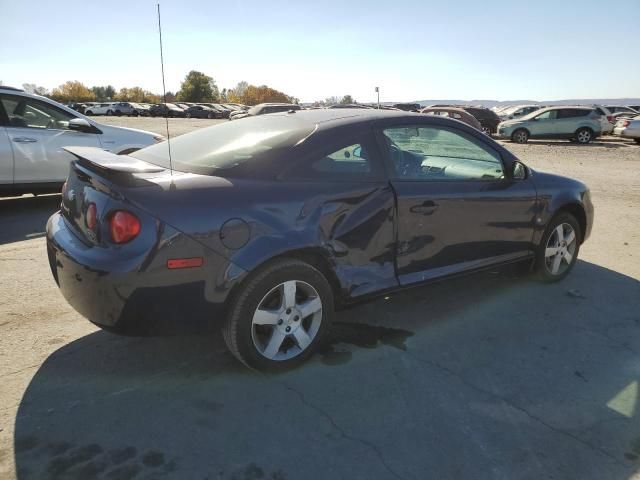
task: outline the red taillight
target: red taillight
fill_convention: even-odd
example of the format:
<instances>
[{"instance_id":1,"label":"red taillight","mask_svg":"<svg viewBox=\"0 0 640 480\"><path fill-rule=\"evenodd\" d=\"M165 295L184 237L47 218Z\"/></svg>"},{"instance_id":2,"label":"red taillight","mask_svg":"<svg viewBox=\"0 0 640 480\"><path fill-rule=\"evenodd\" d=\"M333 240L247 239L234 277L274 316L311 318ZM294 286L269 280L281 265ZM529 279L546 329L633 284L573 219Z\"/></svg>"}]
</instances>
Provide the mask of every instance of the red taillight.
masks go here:
<instances>
[{"instance_id":1,"label":"red taillight","mask_svg":"<svg viewBox=\"0 0 640 480\"><path fill-rule=\"evenodd\" d=\"M607 120L611 123L614 123L615 120L613 116L612 115L608 115L610 116L607 116Z\"/></svg>"},{"instance_id":2,"label":"red taillight","mask_svg":"<svg viewBox=\"0 0 640 480\"><path fill-rule=\"evenodd\" d=\"M110 218L110 228L111 238L114 243L120 244L128 242L135 238L140 232L141 227L139 219L131 213L123 210L120 210L113 213Z\"/></svg>"},{"instance_id":3,"label":"red taillight","mask_svg":"<svg viewBox=\"0 0 640 480\"><path fill-rule=\"evenodd\" d=\"M94 230L97 225L97 209L95 203L90 203L86 210L85 221L86 225L90 230Z\"/></svg>"},{"instance_id":4,"label":"red taillight","mask_svg":"<svg viewBox=\"0 0 640 480\"><path fill-rule=\"evenodd\" d=\"M629 120L625 120L622 125L624 127L630 126L628 125L632 122Z\"/></svg>"}]
</instances>

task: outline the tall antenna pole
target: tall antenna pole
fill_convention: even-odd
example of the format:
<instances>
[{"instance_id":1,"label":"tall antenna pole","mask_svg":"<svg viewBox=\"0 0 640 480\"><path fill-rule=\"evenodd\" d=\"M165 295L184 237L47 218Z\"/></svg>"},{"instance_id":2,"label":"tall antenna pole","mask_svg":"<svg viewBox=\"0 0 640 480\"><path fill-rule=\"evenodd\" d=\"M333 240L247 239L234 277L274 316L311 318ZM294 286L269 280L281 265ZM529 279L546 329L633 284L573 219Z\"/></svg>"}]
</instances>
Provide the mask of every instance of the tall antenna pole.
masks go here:
<instances>
[{"instance_id":1,"label":"tall antenna pole","mask_svg":"<svg viewBox=\"0 0 640 480\"><path fill-rule=\"evenodd\" d=\"M165 107L167 102L165 80L164 70L162 37L161 22L160 5L158 2L157 7L158 22L159 36L160 48L161 70L162 74L163 96ZM165 114L166 127L168 150L169 161L171 180L173 186L173 174L172 161L170 141L170 137L168 117L168 110Z\"/></svg>"}]
</instances>

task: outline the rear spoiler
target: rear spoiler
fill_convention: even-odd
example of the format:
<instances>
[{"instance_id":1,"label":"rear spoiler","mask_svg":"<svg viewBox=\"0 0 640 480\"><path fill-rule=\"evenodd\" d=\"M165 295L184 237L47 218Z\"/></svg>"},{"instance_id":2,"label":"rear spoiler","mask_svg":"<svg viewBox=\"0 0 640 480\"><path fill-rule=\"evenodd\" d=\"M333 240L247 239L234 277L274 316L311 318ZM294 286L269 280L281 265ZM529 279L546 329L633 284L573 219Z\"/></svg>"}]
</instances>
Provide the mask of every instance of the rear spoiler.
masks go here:
<instances>
[{"instance_id":1,"label":"rear spoiler","mask_svg":"<svg viewBox=\"0 0 640 480\"><path fill-rule=\"evenodd\" d=\"M92 168L98 167L101 170L116 174L152 173L165 171L165 168L142 161L126 155L117 155L99 148L93 147L63 147L63 149L76 157L79 164Z\"/></svg>"}]
</instances>

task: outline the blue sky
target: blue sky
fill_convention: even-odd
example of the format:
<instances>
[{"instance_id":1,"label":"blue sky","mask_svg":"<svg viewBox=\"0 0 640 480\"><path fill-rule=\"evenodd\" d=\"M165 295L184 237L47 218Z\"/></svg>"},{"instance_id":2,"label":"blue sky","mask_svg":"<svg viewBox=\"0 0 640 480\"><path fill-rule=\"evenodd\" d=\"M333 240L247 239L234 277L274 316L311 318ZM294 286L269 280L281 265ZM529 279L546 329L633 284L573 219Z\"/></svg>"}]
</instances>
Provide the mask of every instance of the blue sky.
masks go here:
<instances>
[{"instance_id":1,"label":"blue sky","mask_svg":"<svg viewBox=\"0 0 640 480\"><path fill-rule=\"evenodd\" d=\"M549 100L567 98L640 97L640 63L637 59L640 1L540 0L533 2L501 1L333 1L184 1L161 0L167 89L176 91L189 69L200 70L214 77L220 87L232 87L241 79L257 85L266 84L306 101L350 94L359 101L375 101L374 86L381 86L381 101L404 101L426 99L518 99ZM0 82L16 86L31 82L51 89L67 80L80 80L88 86L112 84L117 88L138 85L158 93L161 88L155 1L77 1L57 2L0 0Z\"/></svg>"}]
</instances>

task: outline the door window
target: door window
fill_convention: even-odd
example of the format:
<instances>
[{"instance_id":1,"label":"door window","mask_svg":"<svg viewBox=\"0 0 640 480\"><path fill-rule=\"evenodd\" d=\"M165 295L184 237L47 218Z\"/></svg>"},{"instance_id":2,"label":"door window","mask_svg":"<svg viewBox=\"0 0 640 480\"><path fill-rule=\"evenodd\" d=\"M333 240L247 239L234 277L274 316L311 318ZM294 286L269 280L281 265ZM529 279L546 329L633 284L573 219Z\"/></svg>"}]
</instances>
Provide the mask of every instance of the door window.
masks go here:
<instances>
[{"instance_id":1,"label":"door window","mask_svg":"<svg viewBox=\"0 0 640 480\"><path fill-rule=\"evenodd\" d=\"M428 127L404 127L400 128L390 128L383 131L388 147L388 153L397 179L428 181L475 180L496 180L504 177L503 165L498 153L481 144L465 134L442 128Z\"/></svg>"},{"instance_id":2,"label":"door window","mask_svg":"<svg viewBox=\"0 0 640 480\"><path fill-rule=\"evenodd\" d=\"M71 114L57 108L44 102L32 98L9 95L0 95L0 100L9 120L8 126L48 129L67 129L69 121L76 117Z\"/></svg>"}]
</instances>

